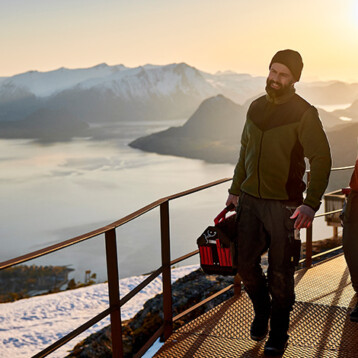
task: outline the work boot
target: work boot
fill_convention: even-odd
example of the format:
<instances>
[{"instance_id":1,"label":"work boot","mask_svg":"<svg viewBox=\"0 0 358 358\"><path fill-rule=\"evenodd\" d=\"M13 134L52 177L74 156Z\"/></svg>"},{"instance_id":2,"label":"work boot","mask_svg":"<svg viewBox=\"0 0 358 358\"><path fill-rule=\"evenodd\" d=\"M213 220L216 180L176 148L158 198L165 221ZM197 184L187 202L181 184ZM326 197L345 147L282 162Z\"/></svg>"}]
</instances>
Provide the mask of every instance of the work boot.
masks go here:
<instances>
[{"instance_id":1,"label":"work boot","mask_svg":"<svg viewBox=\"0 0 358 358\"><path fill-rule=\"evenodd\" d=\"M287 346L287 342L289 337L287 333L289 326L289 320L290 312L291 308L280 308L275 304L272 309L269 338L266 343L264 349L265 355L270 356L278 356L283 354Z\"/></svg>"},{"instance_id":2,"label":"work boot","mask_svg":"<svg viewBox=\"0 0 358 358\"><path fill-rule=\"evenodd\" d=\"M358 302L355 307L350 313L350 320L353 322L358 322Z\"/></svg>"},{"instance_id":3,"label":"work boot","mask_svg":"<svg viewBox=\"0 0 358 358\"><path fill-rule=\"evenodd\" d=\"M267 356L278 356L283 355L284 352L287 346L287 342L289 337L287 334L273 334L271 330L270 333L269 338L267 341L264 347L264 354Z\"/></svg>"},{"instance_id":4,"label":"work boot","mask_svg":"<svg viewBox=\"0 0 358 358\"><path fill-rule=\"evenodd\" d=\"M256 314L254 319L251 325L250 332L251 339L255 340L256 341L260 341L264 338L266 337L268 330L268 323L270 315L269 311L264 313L265 314Z\"/></svg>"},{"instance_id":5,"label":"work boot","mask_svg":"<svg viewBox=\"0 0 358 358\"><path fill-rule=\"evenodd\" d=\"M251 325L250 332L251 339L257 341L261 341L267 335L268 329L268 323L270 318L271 312L271 301L267 291L263 291L261 295L260 299L252 299L255 315L254 319Z\"/></svg>"}]
</instances>

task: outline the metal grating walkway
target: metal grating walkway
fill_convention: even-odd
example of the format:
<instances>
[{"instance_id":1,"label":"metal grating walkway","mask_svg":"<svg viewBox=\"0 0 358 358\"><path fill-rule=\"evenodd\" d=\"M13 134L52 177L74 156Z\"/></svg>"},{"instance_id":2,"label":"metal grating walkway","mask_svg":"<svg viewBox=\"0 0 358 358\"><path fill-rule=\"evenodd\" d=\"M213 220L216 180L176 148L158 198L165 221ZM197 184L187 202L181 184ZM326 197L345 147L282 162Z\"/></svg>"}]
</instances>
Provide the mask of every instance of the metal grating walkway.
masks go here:
<instances>
[{"instance_id":1,"label":"metal grating walkway","mask_svg":"<svg viewBox=\"0 0 358 358\"><path fill-rule=\"evenodd\" d=\"M291 314L290 335L289 343L283 357L305 358L310 357L325 358L342 357L349 358L358 357L358 323L353 323L348 319L349 308L355 305L357 299L350 284L350 278L343 255L332 259L307 270L301 270L296 273L296 303ZM201 357L205 358L256 357L264 357L263 348L266 341L256 342L250 339L249 328L254 315L251 302L245 292L238 298L233 298L223 303L177 330L167 341L154 357L158 358Z\"/></svg>"}]
</instances>

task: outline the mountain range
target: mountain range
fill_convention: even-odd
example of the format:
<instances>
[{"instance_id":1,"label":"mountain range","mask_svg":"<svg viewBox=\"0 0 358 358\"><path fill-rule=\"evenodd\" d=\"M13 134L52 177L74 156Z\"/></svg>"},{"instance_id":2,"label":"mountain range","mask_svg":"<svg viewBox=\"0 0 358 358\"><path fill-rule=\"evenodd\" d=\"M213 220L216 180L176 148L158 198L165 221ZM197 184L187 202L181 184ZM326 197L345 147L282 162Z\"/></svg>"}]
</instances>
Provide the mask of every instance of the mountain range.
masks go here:
<instances>
[{"instance_id":1,"label":"mountain range","mask_svg":"<svg viewBox=\"0 0 358 358\"><path fill-rule=\"evenodd\" d=\"M78 69L72 70L63 68L53 71L40 73L33 71L0 80L0 121L7 122L24 119L38 110L42 108L59 111L63 109L71 112L72 116L86 122L95 122L129 120L155 120L186 117L206 98L222 92L238 101L243 101L257 93L257 88L262 86L263 79L253 77L248 75L228 74L209 75L183 63L161 66L147 65L135 68L127 68L123 65L111 66L103 64L87 69Z\"/></svg>"},{"instance_id":2,"label":"mountain range","mask_svg":"<svg viewBox=\"0 0 358 358\"><path fill-rule=\"evenodd\" d=\"M183 63L176 63L165 65L147 65L131 68L121 65L110 66L104 63L87 69L70 69L62 68L47 72L32 71L9 77L0 77L0 138L34 138L52 141L61 140L69 140L75 136L90 136L94 133L88 127L93 123L129 121L145 121L189 118L207 98L222 95L244 108L264 90L265 78L227 71L210 74ZM347 109L331 113L327 113L320 109L324 116L330 118L331 126L337 125L339 117L350 117L358 115L358 84L354 83L350 84L337 81L324 82L298 83L297 87L301 95L313 103L320 105L346 105Z\"/></svg>"}]
</instances>

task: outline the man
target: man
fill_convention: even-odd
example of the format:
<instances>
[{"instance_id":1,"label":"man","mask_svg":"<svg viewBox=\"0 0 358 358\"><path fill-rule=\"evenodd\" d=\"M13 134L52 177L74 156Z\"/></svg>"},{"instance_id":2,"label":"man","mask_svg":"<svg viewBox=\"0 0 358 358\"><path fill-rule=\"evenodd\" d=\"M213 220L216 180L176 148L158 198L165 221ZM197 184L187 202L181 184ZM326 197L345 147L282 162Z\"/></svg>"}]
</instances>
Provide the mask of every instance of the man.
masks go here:
<instances>
[{"instance_id":1,"label":"man","mask_svg":"<svg viewBox=\"0 0 358 358\"><path fill-rule=\"evenodd\" d=\"M348 196L346 207L343 219L343 239L342 239L344 255L348 266L351 277L352 285L358 297L358 259L357 261L358 253L358 160L357 158L354 171L351 178L350 185L351 190ZM350 314L350 320L354 322L358 322L358 301L355 307Z\"/></svg>"},{"instance_id":2,"label":"man","mask_svg":"<svg viewBox=\"0 0 358 358\"><path fill-rule=\"evenodd\" d=\"M238 228L237 240L238 270L254 307L255 317L250 330L251 338L258 341L266 336L270 320L269 338L265 345L265 355L279 355L283 353L287 345L290 312L294 303L294 261L300 241L295 240L294 231L309 227L320 204L321 198L327 186L331 165L330 148L316 109L295 93L294 85L300 78L303 65L300 54L292 50L284 50L276 53L270 62L266 88L267 94L253 101L248 111L245 125L242 133L240 154L226 205L233 203L237 208ZM303 201L305 165L304 156L310 161L311 178L306 197ZM261 254L268 250L268 264L267 280L262 271L260 263Z\"/></svg>"}]
</instances>

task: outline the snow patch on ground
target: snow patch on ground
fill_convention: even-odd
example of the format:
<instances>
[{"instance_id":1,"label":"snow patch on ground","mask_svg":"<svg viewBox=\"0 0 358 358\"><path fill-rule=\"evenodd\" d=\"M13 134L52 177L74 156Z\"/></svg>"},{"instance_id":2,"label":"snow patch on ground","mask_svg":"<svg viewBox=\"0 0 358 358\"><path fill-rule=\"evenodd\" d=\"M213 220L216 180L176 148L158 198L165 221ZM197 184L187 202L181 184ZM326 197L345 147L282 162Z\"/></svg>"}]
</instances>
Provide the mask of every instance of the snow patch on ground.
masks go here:
<instances>
[{"instance_id":1,"label":"snow patch on ground","mask_svg":"<svg viewBox=\"0 0 358 358\"><path fill-rule=\"evenodd\" d=\"M107 308L109 303L108 294L108 287L106 283L102 283L74 290L48 295L29 298L10 303L0 303L0 358L27 357L34 355L81 325ZM121 312L122 320L127 320L131 318L141 309L146 301L162 291L162 279L158 277L126 304L122 308ZM90 334L96 332L110 324L109 316L107 317L53 353L48 357L56 357L61 358L67 355L69 350ZM145 276L135 276L120 280L120 293L122 298L147 277ZM172 282L199 268L198 264L172 269ZM147 358L151 357L161 345L158 341L145 356Z\"/></svg>"}]
</instances>

